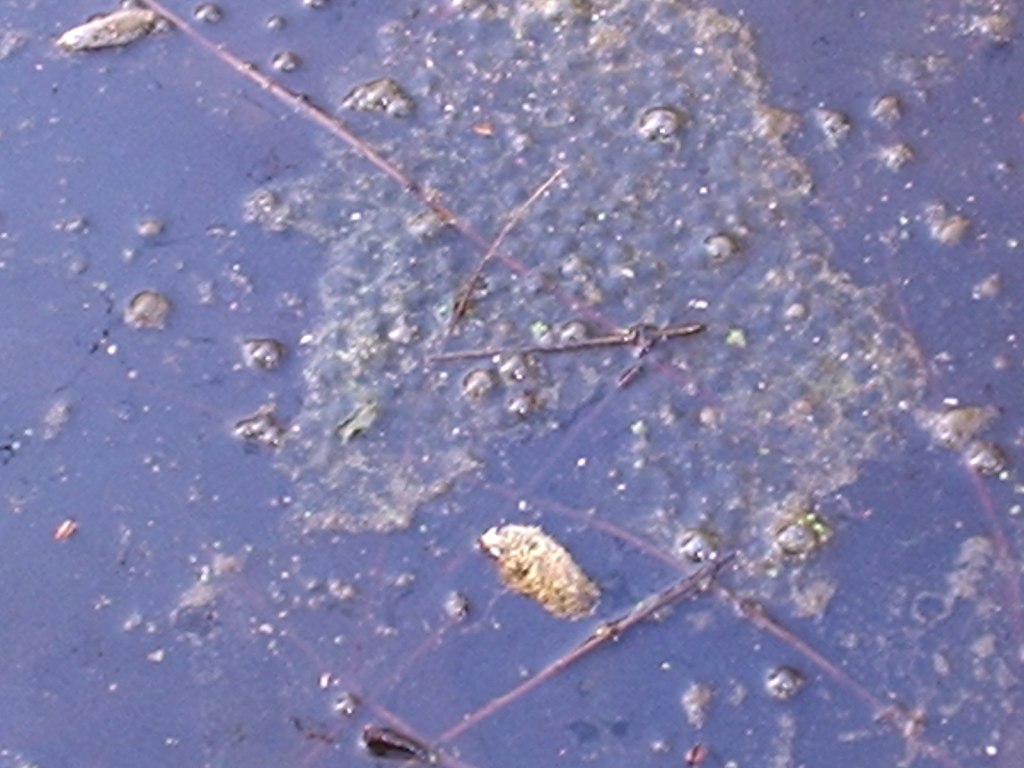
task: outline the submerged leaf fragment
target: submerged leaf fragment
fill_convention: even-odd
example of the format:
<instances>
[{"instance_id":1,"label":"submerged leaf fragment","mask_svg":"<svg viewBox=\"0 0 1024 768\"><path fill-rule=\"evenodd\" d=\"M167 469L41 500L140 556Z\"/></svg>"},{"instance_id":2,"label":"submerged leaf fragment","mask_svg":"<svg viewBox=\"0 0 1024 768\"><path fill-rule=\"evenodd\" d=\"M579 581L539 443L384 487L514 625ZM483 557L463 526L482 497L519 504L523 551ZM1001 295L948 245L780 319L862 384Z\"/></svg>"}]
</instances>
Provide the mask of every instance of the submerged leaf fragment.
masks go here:
<instances>
[{"instance_id":1,"label":"submerged leaf fragment","mask_svg":"<svg viewBox=\"0 0 1024 768\"><path fill-rule=\"evenodd\" d=\"M95 50L126 45L156 30L163 18L151 10L140 8L123 8L112 12L92 17L87 21L62 33L56 40L56 45L62 49L71 52Z\"/></svg>"},{"instance_id":2,"label":"submerged leaf fragment","mask_svg":"<svg viewBox=\"0 0 1024 768\"><path fill-rule=\"evenodd\" d=\"M496 560L502 580L513 590L533 599L553 615L563 618L578 619L590 613L600 595L600 590L575 561L567 550L538 526L511 525L492 527L481 536L479 541L482 548Z\"/></svg>"},{"instance_id":3,"label":"submerged leaf fragment","mask_svg":"<svg viewBox=\"0 0 1024 768\"><path fill-rule=\"evenodd\" d=\"M360 404L338 425L336 432L344 445L354 438L363 434L371 427L376 420L380 410L376 402L368 401Z\"/></svg>"}]
</instances>

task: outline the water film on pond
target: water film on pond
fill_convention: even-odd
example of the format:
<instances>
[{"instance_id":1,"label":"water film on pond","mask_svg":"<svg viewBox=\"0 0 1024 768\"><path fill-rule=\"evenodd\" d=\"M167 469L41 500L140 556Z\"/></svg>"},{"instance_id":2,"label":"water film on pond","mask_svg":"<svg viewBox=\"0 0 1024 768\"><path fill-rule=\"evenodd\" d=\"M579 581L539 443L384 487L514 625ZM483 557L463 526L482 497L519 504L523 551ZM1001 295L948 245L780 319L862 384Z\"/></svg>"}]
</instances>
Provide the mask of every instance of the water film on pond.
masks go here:
<instances>
[{"instance_id":1,"label":"water film on pond","mask_svg":"<svg viewBox=\"0 0 1024 768\"><path fill-rule=\"evenodd\" d=\"M288 32L294 8L267 1L258 20L230 2L182 13L200 34L266 47L236 31L248 21L287 40L265 56L274 79L318 73L289 129L308 144L224 189L204 236L290 250L297 262L272 268L306 285L274 292L280 327L190 329L196 305L227 305L265 289L233 268L180 302L144 285L122 297L126 349L145 337L178 339L178 359L202 336L215 351L228 339L250 382L209 405L221 423L206 438L278 473L256 480L216 466L199 471L187 496L218 502L219 520L192 513L168 527L188 545L176 572L181 581L123 623L126 638L156 638L176 666L196 712L167 737L207 765L263 754L302 765L401 759L450 765L593 764L707 765L894 764L1011 766L1024 754L1018 689L1024 643L1015 472L1024 416L999 374L1020 376L1021 352L1006 330L1022 315L1000 267L1020 233L997 201L1014 185L1021 140L1002 148L978 132L988 158L959 199L929 106L1005 56L1014 16L995 3L966 0L940 12L921 2L870 20L844 44L881 50L859 60L864 82L851 88L841 72L807 72L777 50L786 25L768 13L688 0L405 3L362 16L332 3L305 3L303 34ZM296 105L231 73L233 52L211 57L175 24L156 30L150 13L134 13L152 39L133 37L125 55L202 55L218 96L252 123ZM356 19L363 34L342 61L311 45ZM950 262L989 259L977 280L929 283ZM187 427L166 423L159 441L174 466ZM966 333L972 307L998 303L979 338ZM336 114L358 140L303 125ZM173 232L144 219L139 236L174 247ZM8 735L2 746L10 764L35 748ZM788 77L805 78L814 97L780 93ZM989 343L1003 351L976 363L971 351ZM158 401L177 386L174 372L155 389ZM714 574L695 590L687 576ZM163 86L202 94L191 82ZM367 162L366 145L386 161Z\"/></svg>"}]
</instances>

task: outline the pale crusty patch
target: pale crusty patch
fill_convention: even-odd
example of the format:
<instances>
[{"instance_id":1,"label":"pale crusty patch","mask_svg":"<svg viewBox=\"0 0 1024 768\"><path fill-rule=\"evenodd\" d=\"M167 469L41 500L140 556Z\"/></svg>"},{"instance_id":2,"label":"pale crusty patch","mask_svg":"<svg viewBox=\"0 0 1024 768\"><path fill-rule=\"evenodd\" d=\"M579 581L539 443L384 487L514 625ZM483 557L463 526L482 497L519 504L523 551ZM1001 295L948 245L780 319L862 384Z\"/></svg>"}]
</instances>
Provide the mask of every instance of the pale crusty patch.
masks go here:
<instances>
[{"instance_id":1,"label":"pale crusty patch","mask_svg":"<svg viewBox=\"0 0 1024 768\"><path fill-rule=\"evenodd\" d=\"M509 588L535 600L550 613L561 618L578 619L591 613L600 595L599 587L590 579L565 548L539 527L512 524L491 528L480 537L480 546L496 561L501 578Z\"/></svg>"}]
</instances>

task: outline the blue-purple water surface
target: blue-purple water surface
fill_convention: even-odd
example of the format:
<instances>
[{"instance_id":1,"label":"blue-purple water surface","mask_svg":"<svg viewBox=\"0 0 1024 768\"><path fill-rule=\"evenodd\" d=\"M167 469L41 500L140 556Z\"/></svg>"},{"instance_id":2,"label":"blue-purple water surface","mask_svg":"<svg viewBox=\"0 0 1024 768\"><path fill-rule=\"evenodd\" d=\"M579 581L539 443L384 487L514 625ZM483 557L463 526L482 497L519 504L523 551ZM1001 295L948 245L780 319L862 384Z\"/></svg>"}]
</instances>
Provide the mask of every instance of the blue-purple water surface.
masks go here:
<instances>
[{"instance_id":1,"label":"blue-purple water surface","mask_svg":"<svg viewBox=\"0 0 1024 768\"><path fill-rule=\"evenodd\" d=\"M809 168L815 186L803 212L832 242L829 262L880 299L877 310L912 339L924 387L896 418L901 436L883 449L844 436L864 457L854 479L815 499L833 534L805 563L720 573L719 581L775 618L761 621L716 590L662 612L487 715L474 715L633 605L687 573L655 535L627 524L627 501L591 484L573 458L584 454L609 477L622 470L615 431L649 429L628 415L659 396L711 402L698 370L615 386L630 357L614 358L603 385L552 422L526 422L465 460L451 482L415 495L412 525L393 532L310 531L294 512L306 500L269 446L238 439L234 425L270 403L283 424L306 419L316 330L331 311L322 275L334 267L347 210L331 196L310 202L305 225L270 229L245 220L244 202L257 189L341 189L376 172L357 156L331 157L332 138L172 28L118 50L68 54L53 47L55 35L105 8L80 0L49 7L11 0L1 30L13 50L1 61L0 176L0 496L3 514L1 758L4 765L374 764L358 735L366 724L387 725L432 745L445 765L679 765L706 749L705 765L1017 765L1024 761L1019 681L1024 640L1018 466L1022 441L1018 177L1024 149L1018 32L1004 40L987 2L912 3L861 13L810 2L721 2L720 11L749 25L771 103L804 119L786 144ZM303 64L274 77L318 103L335 104L350 85L385 74L434 87L417 72L374 72L373 60L401 61L384 28L446 29L453 16L485 12L486 4L225 2L223 21L195 28L267 73L276 52L293 50ZM523 515L564 539L604 590L597 617L561 623L503 587L473 542L488 526ZM1004 452L1009 468L993 478L977 475L916 424L919 413L941 411L947 398L1001 410L986 435ZM398 126L352 116L352 124L433 183L448 173ZM458 214L498 180L468 139L462 189L439 189ZM122 317L133 296L148 288L168 297L172 310L163 330L133 328ZM268 372L245 365L241 344L253 338L276 338L289 350L280 367ZM928 207L937 202L970 220L965 237L946 244L930 233ZM366 205L380 219L417 201L384 177ZM765 676L782 665L800 670L805 687L784 701L766 693ZM844 114L851 134L831 149L814 126L815 109ZM881 166L877 151L898 142L911 146L915 159L894 173ZM713 691L704 722L696 722L679 702L697 684ZM441 235L467 275L481 251L451 231ZM904 115L891 125L870 116L877 98L898 94ZM492 237L519 198L474 224ZM656 506L666 481L652 479L630 498ZM519 187L525 197L552 169L526 166ZM522 35L577 22L537 14ZM711 501L720 479L686 468ZM432 425L404 424L410 446ZM531 84L497 80L492 88L526 92ZM155 236L138 232L150 217L164 224ZM54 532L69 519L77 530L64 540ZM395 474L419 460L398 453ZM723 528L748 518L729 510ZM191 21L192 6L168 4ZM772 482L751 476L761 494Z\"/></svg>"}]
</instances>

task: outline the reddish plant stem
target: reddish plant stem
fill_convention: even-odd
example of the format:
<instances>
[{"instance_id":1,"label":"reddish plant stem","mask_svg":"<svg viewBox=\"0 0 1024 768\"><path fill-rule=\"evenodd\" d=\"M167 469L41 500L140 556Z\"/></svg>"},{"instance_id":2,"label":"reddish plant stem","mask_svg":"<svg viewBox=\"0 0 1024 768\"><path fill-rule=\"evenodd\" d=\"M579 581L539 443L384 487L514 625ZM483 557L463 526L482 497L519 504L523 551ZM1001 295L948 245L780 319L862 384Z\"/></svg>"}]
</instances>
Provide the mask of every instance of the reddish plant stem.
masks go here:
<instances>
[{"instance_id":1,"label":"reddish plant stem","mask_svg":"<svg viewBox=\"0 0 1024 768\"><path fill-rule=\"evenodd\" d=\"M496 254L511 231L523 217L528 209L563 175L565 168L557 168L530 196L526 201L519 206L508 219L493 242L483 255L457 295L453 305L448 331L450 335L458 321L468 313L472 300L472 295L479 279L486 265Z\"/></svg>"},{"instance_id":2,"label":"reddish plant stem","mask_svg":"<svg viewBox=\"0 0 1024 768\"><path fill-rule=\"evenodd\" d=\"M735 559L731 554L703 567L697 572L678 581L666 589L639 602L629 612L614 620L601 624L580 644L512 689L492 699L485 705L463 717L460 722L443 733L437 740L439 744L451 741L483 720L491 716L573 664L609 642L617 640L627 631L649 617L657 611L677 601L694 596L704 591L720 570Z\"/></svg>"},{"instance_id":3,"label":"reddish plant stem","mask_svg":"<svg viewBox=\"0 0 1024 768\"><path fill-rule=\"evenodd\" d=\"M511 348L505 347L479 348L439 353L430 356L430 360L436 362L446 362L489 358L501 355L514 354L551 354L573 352L619 346L634 346L642 353L646 352L654 342L698 334L706 330L706 326L701 323L689 323L662 328L632 329L613 334L554 345L531 345Z\"/></svg>"}]
</instances>

